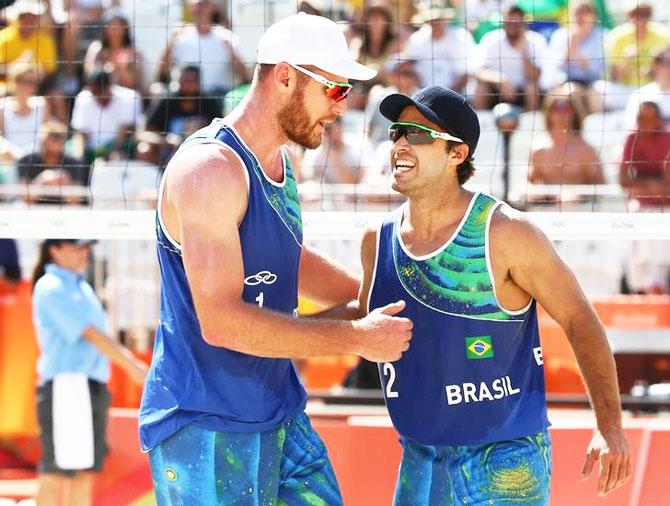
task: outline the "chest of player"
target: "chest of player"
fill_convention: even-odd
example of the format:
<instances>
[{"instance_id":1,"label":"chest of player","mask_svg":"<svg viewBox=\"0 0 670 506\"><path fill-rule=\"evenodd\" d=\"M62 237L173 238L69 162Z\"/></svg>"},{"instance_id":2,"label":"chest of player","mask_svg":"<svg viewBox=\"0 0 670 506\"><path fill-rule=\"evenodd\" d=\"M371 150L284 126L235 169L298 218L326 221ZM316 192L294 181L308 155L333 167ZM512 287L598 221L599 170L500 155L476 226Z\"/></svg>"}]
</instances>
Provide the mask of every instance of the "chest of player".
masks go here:
<instances>
[{"instance_id":1,"label":"chest of player","mask_svg":"<svg viewBox=\"0 0 670 506\"><path fill-rule=\"evenodd\" d=\"M244 218L239 228L240 239L244 266L244 280L243 299L247 302L256 304L261 307L293 314L297 306L298 272L301 252L302 228L299 204L292 197L288 182L284 185L273 185L252 172L250 176L248 207Z\"/></svg>"}]
</instances>

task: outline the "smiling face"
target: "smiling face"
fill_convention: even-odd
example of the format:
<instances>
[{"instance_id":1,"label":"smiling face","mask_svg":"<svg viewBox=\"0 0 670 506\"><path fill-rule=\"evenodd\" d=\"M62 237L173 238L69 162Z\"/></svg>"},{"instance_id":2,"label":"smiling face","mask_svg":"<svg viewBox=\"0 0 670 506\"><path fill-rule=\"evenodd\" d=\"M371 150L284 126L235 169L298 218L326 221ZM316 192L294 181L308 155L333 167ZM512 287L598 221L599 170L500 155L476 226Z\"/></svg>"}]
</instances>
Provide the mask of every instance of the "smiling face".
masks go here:
<instances>
[{"instance_id":1,"label":"smiling face","mask_svg":"<svg viewBox=\"0 0 670 506\"><path fill-rule=\"evenodd\" d=\"M278 118L279 124L288 139L308 149L315 149L322 143L325 125L334 121L338 116L342 116L347 110L346 99L338 102L326 95L326 87L312 78L301 73L297 70L292 69L296 76L297 84L287 104L279 111ZM307 66L306 68L323 76L330 80L338 82L346 82L345 78L321 71L316 68Z\"/></svg>"},{"instance_id":2,"label":"smiling face","mask_svg":"<svg viewBox=\"0 0 670 506\"><path fill-rule=\"evenodd\" d=\"M395 142L391 151L391 169L394 180L392 184L393 189L409 197L432 192L439 186L443 186L446 178L453 178L455 183L457 184L455 168L467 155L467 147L459 144L458 149L447 150L447 141L437 138L430 144L410 144L404 136ZM443 128L425 118L415 106L407 106L398 117L398 122L407 122L422 125L437 131L444 132Z\"/></svg>"}]
</instances>

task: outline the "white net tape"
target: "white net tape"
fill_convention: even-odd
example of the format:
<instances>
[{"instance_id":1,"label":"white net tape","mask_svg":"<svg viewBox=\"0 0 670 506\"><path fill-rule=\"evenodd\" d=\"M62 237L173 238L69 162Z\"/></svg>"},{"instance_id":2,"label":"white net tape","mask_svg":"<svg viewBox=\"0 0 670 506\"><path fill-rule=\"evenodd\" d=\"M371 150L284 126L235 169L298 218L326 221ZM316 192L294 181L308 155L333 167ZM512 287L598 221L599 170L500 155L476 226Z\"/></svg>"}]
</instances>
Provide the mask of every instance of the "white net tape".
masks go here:
<instances>
[{"instance_id":1,"label":"white net tape","mask_svg":"<svg viewBox=\"0 0 670 506\"><path fill-rule=\"evenodd\" d=\"M152 240L155 236L155 210L134 210L124 211L102 210L32 209L28 210L11 210L0 213L0 237L21 239L30 238L85 238L107 240ZM538 226L553 240L670 240L670 213L589 213L567 212L528 212L527 217ZM332 240L357 239L367 224L380 220L385 214L378 212L307 211L303 215L305 237L311 240Z\"/></svg>"}]
</instances>

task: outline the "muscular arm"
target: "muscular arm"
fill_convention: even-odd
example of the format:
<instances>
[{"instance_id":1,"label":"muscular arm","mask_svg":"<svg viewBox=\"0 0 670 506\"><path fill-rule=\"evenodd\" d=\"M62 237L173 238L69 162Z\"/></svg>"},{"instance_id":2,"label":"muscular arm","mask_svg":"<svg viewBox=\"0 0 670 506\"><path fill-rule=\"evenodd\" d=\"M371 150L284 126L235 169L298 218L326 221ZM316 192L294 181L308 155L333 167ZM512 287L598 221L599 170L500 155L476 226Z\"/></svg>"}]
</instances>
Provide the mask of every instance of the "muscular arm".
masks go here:
<instances>
[{"instance_id":1,"label":"muscular arm","mask_svg":"<svg viewBox=\"0 0 670 506\"><path fill-rule=\"evenodd\" d=\"M363 269L363 280L358 289L358 295L356 299L344 305L319 313L313 316L350 320L363 317L368 313L367 308L367 299L370 288L373 271L376 252L376 229L372 228L368 228L364 233L361 245L361 261Z\"/></svg>"},{"instance_id":2,"label":"muscular arm","mask_svg":"<svg viewBox=\"0 0 670 506\"><path fill-rule=\"evenodd\" d=\"M509 275L514 282L538 301L565 332L574 351L589 391L599 427L605 429L612 425L621 426L620 401L614 361L604 329L595 311L581 289L574 275L555 252L552 245L543 233L528 223L517 218L511 218L505 226L508 230L506 237L516 237L506 248L505 260L509 262Z\"/></svg>"},{"instance_id":3,"label":"muscular arm","mask_svg":"<svg viewBox=\"0 0 670 506\"><path fill-rule=\"evenodd\" d=\"M365 231L362 239L360 256L363 270L363 280L359 291L358 300L359 315L362 316L368 313L368 309L367 305L370 291L372 288L372 279L374 272L374 266L377 253L377 236L379 227L369 226Z\"/></svg>"},{"instance_id":4,"label":"muscular arm","mask_svg":"<svg viewBox=\"0 0 670 506\"><path fill-rule=\"evenodd\" d=\"M187 150L172 160L168 176L162 209L169 229L172 225L182 247L183 261L204 340L211 345L264 357L285 357L298 358L346 353L353 353L365 356L391 355L399 357L411 335L411 321L376 315L383 320L382 326L391 325L395 329L386 329L386 333L396 334L395 344L389 344L376 320L373 332L369 327L370 321L344 322L296 319L245 303L242 299L244 272L238 225L246 209L247 190L243 170L236 158L225 148L211 144Z\"/></svg>"},{"instance_id":5,"label":"muscular arm","mask_svg":"<svg viewBox=\"0 0 670 506\"><path fill-rule=\"evenodd\" d=\"M356 298L359 288L359 280L343 266L320 253L307 246L303 246L300 260L299 275L299 294L321 305L328 307L337 306L348 303Z\"/></svg>"},{"instance_id":6,"label":"muscular arm","mask_svg":"<svg viewBox=\"0 0 670 506\"><path fill-rule=\"evenodd\" d=\"M605 461L603 465L613 466L601 472L600 493L606 493L623 484L630 475L630 455L621 424L621 406L615 364L603 326L594 309L581 289L574 275L555 252L551 244L541 231L519 217L518 213L507 208L497 212L491 229L492 247L502 256L508 275L515 284L536 299L565 332L573 349L586 384L591 402L595 412L598 430L606 442L605 448L599 448Z\"/></svg>"}]
</instances>

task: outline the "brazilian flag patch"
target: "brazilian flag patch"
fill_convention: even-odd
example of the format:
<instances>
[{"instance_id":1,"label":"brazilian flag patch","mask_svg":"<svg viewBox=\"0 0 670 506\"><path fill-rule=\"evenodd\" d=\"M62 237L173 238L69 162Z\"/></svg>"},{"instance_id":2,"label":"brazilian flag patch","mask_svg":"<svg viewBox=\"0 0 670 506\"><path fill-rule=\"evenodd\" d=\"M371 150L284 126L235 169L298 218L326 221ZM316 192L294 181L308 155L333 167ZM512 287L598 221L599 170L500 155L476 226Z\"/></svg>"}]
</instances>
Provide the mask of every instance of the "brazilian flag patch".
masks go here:
<instances>
[{"instance_id":1,"label":"brazilian flag patch","mask_svg":"<svg viewBox=\"0 0 670 506\"><path fill-rule=\"evenodd\" d=\"M493 347L491 341L491 336L479 336L475 337L465 337L466 345L466 357L469 359L480 359L491 358L494 356Z\"/></svg>"}]
</instances>

